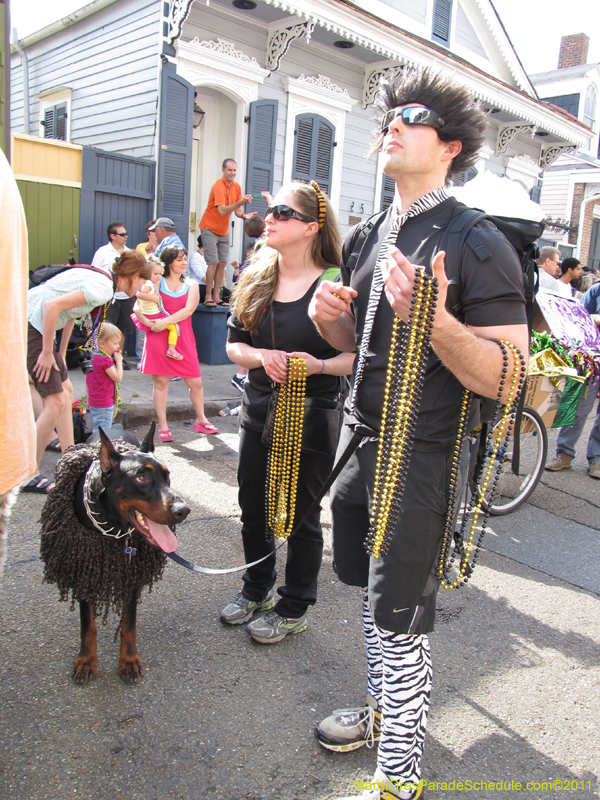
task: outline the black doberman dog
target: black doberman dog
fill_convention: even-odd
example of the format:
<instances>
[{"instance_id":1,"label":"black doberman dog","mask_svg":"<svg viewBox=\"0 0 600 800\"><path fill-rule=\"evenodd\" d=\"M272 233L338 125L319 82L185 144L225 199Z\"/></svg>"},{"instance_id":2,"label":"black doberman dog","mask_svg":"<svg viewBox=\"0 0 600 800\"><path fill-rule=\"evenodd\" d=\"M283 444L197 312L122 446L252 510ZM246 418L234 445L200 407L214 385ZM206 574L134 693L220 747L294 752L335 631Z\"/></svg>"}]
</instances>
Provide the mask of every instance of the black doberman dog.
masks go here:
<instances>
[{"instance_id":1,"label":"black doberman dog","mask_svg":"<svg viewBox=\"0 0 600 800\"><path fill-rule=\"evenodd\" d=\"M100 448L90 452L90 445L78 446L67 452L59 464L56 487L50 494L42 515L42 559L45 563L45 581L57 583L63 599L79 600L81 629L81 646L71 674L76 683L85 683L96 676L98 666L95 615L112 607L121 612L119 674L124 681L134 683L140 680L144 669L136 644L136 611L142 588L160 579L166 560L166 554L177 549L177 540L172 529L189 515L191 509L170 487L168 469L154 455L154 422L138 451L124 445L115 446L100 427ZM72 510L59 515L60 495L67 498L70 479ZM82 462L84 471L73 474Z\"/></svg>"}]
</instances>

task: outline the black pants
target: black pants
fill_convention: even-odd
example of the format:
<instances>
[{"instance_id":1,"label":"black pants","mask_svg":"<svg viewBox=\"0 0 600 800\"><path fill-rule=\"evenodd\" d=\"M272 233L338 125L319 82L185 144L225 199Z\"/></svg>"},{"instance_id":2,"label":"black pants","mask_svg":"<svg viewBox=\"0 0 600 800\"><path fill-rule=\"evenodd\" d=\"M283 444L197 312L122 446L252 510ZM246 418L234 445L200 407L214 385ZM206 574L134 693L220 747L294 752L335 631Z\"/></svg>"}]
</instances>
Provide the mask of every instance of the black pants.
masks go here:
<instances>
[{"instance_id":1,"label":"black pants","mask_svg":"<svg viewBox=\"0 0 600 800\"><path fill-rule=\"evenodd\" d=\"M334 565L341 582L368 588L369 610L376 625L384 630L396 633L421 635L433 630L438 583L436 572L446 513L452 456L452 450L441 452L412 452L399 516L388 554L370 559L364 548L370 522L370 512L378 446L377 441L368 441L356 450L334 483L331 492L332 526ZM338 448L338 455L344 450L352 434L345 425Z\"/></svg>"},{"instance_id":2,"label":"black pants","mask_svg":"<svg viewBox=\"0 0 600 800\"><path fill-rule=\"evenodd\" d=\"M268 450L262 442L262 434L242 428L240 438L238 477L244 552L247 563L256 560L275 550L275 542L266 540L265 495L266 487ZM284 617L300 618L310 605L315 605L317 596L317 580L321 564L323 546L319 507L298 531L288 540L285 585L277 590L281 597L276 606L276 611ZM303 453L301 457L295 513L295 523L302 518L327 478L333 464L333 458ZM245 597L255 601L263 600L274 585L277 575L275 565L277 556L273 556L247 570L243 576Z\"/></svg>"}]
</instances>

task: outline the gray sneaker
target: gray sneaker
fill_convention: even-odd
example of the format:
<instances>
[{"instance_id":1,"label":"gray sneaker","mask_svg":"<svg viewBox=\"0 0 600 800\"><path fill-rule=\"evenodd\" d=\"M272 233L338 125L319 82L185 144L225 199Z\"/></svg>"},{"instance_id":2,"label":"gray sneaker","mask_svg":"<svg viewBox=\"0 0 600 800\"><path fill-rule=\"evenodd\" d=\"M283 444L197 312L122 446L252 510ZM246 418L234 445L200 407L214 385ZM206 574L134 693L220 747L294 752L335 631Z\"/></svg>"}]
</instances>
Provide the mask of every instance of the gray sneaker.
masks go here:
<instances>
[{"instance_id":1,"label":"gray sneaker","mask_svg":"<svg viewBox=\"0 0 600 800\"><path fill-rule=\"evenodd\" d=\"M588 472L589 476L593 478L600 479L600 462L589 462Z\"/></svg>"},{"instance_id":2,"label":"gray sneaker","mask_svg":"<svg viewBox=\"0 0 600 800\"><path fill-rule=\"evenodd\" d=\"M381 714L379 710L377 701L368 695L365 707L334 710L331 715L318 724L315 729L315 735L319 743L324 747L335 752L348 752L366 745L370 749L380 738Z\"/></svg>"},{"instance_id":3,"label":"gray sneaker","mask_svg":"<svg viewBox=\"0 0 600 800\"><path fill-rule=\"evenodd\" d=\"M572 468L572 458L565 453L558 451L555 458L549 462L545 466L546 471L556 471L567 470Z\"/></svg>"},{"instance_id":4,"label":"gray sneaker","mask_svg":"<svg viewBox=\"0 0 600 800\"><path fill-rule=\"evenodd\" d=\"M265 599L261 601L253 601L245 597L244 592L240 592L232 603L228 604L220 613L220 620L224 623L231 625L240 625L245 623L252 619L254 613L261 611L266 611L273 608L275 604L274 592L272 588Z\"/></svg>"},{"instance_id":5,"label":"gray sneaker","mask_svg":"<svg viewBox=\"0 0 600 800\"><path fill-rule=\"evenodd\" d=\"M296 634L306 630L308 626L306 614L299 618L286 618L279 615L276 611L272 610L267 612L264 616L256 619L245 627L255 641L264 644L273 644L278 642L285 638L288 634Z\"/></svg>"}]
</instances>

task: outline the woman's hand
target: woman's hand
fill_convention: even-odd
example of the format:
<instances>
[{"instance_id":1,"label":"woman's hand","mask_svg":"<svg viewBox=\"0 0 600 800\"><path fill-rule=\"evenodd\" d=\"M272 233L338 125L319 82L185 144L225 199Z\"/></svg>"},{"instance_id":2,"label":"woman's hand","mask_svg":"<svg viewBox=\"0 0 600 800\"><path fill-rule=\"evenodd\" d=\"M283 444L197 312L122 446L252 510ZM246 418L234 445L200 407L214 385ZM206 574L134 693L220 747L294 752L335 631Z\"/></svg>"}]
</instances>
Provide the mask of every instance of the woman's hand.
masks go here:
<instances>
[{"instance_id":1,"label":"woman's hand","mask_svg":"<svg viewBox=\"0 0 600 800\"><path fill-rule=\"evenodd\" d=\"M308 353L304 352L295 352L286 354L291 358L301 358L306 362L307 370L307 376L323 373L324 369L324 362Z\"/></svg>"},{"instance_id":2,"label":"woman's hand","mask_svg":"<svg viewBox=\"0 0 600 800\"><path fill-rule=\"evenodd\" d=\"M58 372L58 368L53 353L51 352L42 351L39 356L33 369L33 373L38 380L44 383L48 382L51 371L54 367Z\"/></svg>"},{"instance_id":3,"label":"woman's hand","mask_svg":"<svg viewBox=\"0 0 600 800\"><path fill-rule=\"evenodd\" d=\"M273 382L281 384L286 382L287 378L287 355L284 351L274 350L260 350L260 359L267 375Z\"/></svg>"},{"instance_id":4,"label":"woman's hand","mask_svg":"<svg viewBox=\"0 0 600 800\"><path fill-rule=\"evenodd\" d=\"M163 319L148 320L149 326L153 332L160 332L166 330L166 326L168 323L166 318L161 318Z\"/></svg>"}]
</instances>

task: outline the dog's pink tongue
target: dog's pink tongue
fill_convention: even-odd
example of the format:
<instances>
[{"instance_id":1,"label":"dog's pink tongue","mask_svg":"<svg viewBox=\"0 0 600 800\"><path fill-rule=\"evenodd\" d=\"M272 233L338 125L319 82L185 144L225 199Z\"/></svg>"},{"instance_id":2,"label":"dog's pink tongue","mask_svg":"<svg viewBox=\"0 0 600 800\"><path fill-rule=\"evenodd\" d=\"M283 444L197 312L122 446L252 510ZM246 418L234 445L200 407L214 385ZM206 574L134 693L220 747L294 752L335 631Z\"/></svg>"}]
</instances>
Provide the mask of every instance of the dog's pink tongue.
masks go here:
<instances>
[{"instance_id":1,"label":"dog's pink tongue","mask_svg":"<svg viewBox=\"0 0 600 800\"><path fill-rule=\"evenodd\" d=\"M168 526L156 522L145 516L145 521L148 526L151 535L156 543L164 552L169 553L174 552L177 548L178 542L176 537Z\"/></svg>"}]
</instances>

